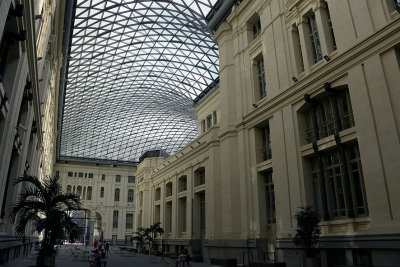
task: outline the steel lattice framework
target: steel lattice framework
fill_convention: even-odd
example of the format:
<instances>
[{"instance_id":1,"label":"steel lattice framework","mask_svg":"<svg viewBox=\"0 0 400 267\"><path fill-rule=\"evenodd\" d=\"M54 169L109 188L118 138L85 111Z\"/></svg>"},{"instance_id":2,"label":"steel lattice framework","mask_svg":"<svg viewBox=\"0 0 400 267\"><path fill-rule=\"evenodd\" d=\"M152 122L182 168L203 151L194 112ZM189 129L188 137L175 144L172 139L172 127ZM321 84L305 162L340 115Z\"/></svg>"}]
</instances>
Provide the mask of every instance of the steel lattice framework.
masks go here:
<instances>
[{"instance_id":1,"label":"steel lattice framework","mask_svg":"<svg viewBox=\"0 0 400 267\"><path fill-rule=\"evenodd\" d=\"M217 0L159 0L155 1L101 0L77 0L71 42L61 130L60 156L65 157L125 161L136 161L145 150L161 148L170 153L174 153L197 136L197 119L192 101L218 77L218 49L206 27L205 17Z\"/></svg>"}]
</instances>

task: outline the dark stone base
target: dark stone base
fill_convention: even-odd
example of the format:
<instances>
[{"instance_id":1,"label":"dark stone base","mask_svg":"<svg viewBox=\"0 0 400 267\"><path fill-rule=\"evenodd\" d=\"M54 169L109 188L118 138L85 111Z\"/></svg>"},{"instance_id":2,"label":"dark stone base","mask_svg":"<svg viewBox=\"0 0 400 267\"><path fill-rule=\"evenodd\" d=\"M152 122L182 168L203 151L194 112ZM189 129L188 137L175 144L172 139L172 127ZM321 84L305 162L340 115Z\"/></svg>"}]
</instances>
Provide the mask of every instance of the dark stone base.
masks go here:
<instances>
[{"instance_id":1,"label":"dark stone base","mask_svg":"<svg viewBox=\"0 0 400 267\"><path fill-rule=\"evenodd\" d=\"M235 259L225 259L215 258L211 258L210 260L211 265L215 265L225 267L236 267L237 265L237 260Z\"/></svg>"}]
</instances>

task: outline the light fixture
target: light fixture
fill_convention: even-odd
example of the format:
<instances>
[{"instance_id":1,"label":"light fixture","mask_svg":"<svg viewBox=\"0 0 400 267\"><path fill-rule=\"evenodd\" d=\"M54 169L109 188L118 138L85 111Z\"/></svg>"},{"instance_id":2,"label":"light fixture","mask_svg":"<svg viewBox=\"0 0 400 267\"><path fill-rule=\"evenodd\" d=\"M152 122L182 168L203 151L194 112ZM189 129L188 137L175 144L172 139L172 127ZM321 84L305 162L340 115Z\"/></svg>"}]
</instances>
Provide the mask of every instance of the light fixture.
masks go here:
<instances>
[{"instance_id":1,"label":"light fixture","mask_svg":"<svg viewBox=\"0 0 400 267\"><path fill-rule=\"evenodd\" d=\"M331 92L332 90L331 84L329 82L325 82L327 83L323 83L325 84L323 85L325 90L328 92Z\"/></svg>"},{"instance_id":2,"label":"light fixture","mask_svg":"<svg viewBox=\"0 0 400 267\"><path fill-rule=\"evenodd\" d=\"M324 55L323 57L328 63L331 59L328 55Z\"/></svg>"},{"instance_id":3,"label":"light fixture","mask_svg":"<svg viewBox=\"0 0 400 267\"><path fill-rule=\"evenodd\" d=\"M257 105L253 103L252 106L255 108L259 107Z\"/></svg>"},{"instance_id":4,"label":"light fixture","mask_svg":"<svg viewBox=\"0 0 400 267\"><path fill-rule=\"evenodd\" d=\"M298 79L294 76L293 75L292 79L295 83L298 82Z\"/></svg>"}]
</instances>

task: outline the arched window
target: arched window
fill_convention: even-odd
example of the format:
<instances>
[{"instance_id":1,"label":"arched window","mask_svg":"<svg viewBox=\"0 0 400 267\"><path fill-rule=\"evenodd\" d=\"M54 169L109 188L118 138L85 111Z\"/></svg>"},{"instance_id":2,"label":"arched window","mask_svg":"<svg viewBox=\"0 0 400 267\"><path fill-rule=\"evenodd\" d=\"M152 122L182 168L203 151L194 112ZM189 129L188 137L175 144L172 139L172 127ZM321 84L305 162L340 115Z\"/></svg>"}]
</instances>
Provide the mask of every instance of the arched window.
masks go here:
<instances>
[{"instance_id":1,"label":"arched window","mask_svg":"<svg viewBox=\"0 0 400 267\"><path fill-rule=\"evenodd\" d=\"M182 192L187 190L187 176L185 175L183 176L181 176L178 180L178 192Z\"/></svg>"},{"instance_id":2,"label":"arched window","mask_svg":"<svg viewBox=\"0 0 400 267\"><path fill-rule=\"evenodd\" d=\"M159 186L155 191L155 201L157 201L161 199L161 189Z\"/></svg>"},{"instance_id":3,"label":"arched window","mask_svg":"<svg viewBox=\"0 0 400 267\"><path fill-rule=\"evenodd\" d=\"M196 169L194 173L194 185L195 187L198 186L205 184L205 168L203 167L199 167L201 168Z\"/></svg>"},{"instance_id":4,"label":"arched window","mask_svg":"<svg viewBox=\"0 0 400 267\"><path fill-rule=\"evenodd\" d=\"M166 185L166 192L165 190L166 197L172 196L172 182L168 182Z\"/></svg>"},{"instance_id":5,"label":"arched window","mask_svg":"<svg viewBox=\"0 0 400 267\"><path fill-rule=\"evenodd\" d=\"M128 200L126 201L130 202L133 202L134 198L134 190L133 189L129 189L128 192Z\"/></svg>"},{"instance_id":6,"label":"arched window","mask_svg":"<svg viewBox=\"0 0 400 267\"><path fill-rule=\"evenodd\" d=\"M66 193L71 193L72 189L71 185L68 185L66 191Z\"/></svg>"},{"instance_id":7,"label":"arched window","mask_svg":"<svg viewBox=\"0 0 400 267\"><path fill-rule=\"evenodd\" d=\"M119 201L120 195L120 190L121 189L117 188L116 187L114 197L114 201Z\"/></svg>"}]
</instances>

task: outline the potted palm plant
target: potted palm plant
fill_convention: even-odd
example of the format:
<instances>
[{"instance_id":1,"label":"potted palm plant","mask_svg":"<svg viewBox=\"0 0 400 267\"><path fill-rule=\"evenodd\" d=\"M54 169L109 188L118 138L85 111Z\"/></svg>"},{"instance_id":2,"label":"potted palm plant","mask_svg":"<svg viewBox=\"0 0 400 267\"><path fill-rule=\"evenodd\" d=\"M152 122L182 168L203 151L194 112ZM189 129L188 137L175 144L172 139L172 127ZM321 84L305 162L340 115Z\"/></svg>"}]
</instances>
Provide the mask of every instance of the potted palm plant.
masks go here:
<instances>
[{"instance_id":1,"label":"potted palm plant","mask_svg":"<svg viewBox=\"0 0 400 267\"><path fill-rule=\"evenodd\" d=\"M42 266L55 266L55 253L54 246L58 239L64 239L64 231L75 233L78 226L76 222L68 215L68 211L73 211L80 210L81 204L79 196L71 193L63 193L61 185L59 181L59 177L50 177L41 183L37 177L26 175L16 179L16 184L25 182L27 185L23 193L19 194L16 204L11 208L10 215L10 219L14 226L16 234L21 237L25 237L28 226L32 226L32 233L36 232L43 235L37 259L37 265Z\"/></svg>"},{"instance_id":2,"label":"potted palm plant","mask_svg":"<svg viewBox=\"0 0 400 267\"><path fill-rule=\"evenodd\" d=\"M320 220L318 214L309 206L304 207L300 207L300 210L295 213L294 217L297 222L296 234L293 240L296 246L303 248L304 257L302 259L302 267L314 267L319 266L318 250L316 248L320 234L320 230L319 225Z\"/></svg>"},{"instance_id":3,"label":"potted palm plant","mask_svg":"<svg viewBox=\"0 0 400 267\"><path fill-rule=\"evenodd\" d=\"M162 229L161 224L162 223L158 222L156 223L155 223L148 228L145 229L145 235L147 240L149 244L149 255L153 248L153 244L154 240L155 239L159 236L161 236L164 232L163 227Z\"/></svg>"},{"instance_id":4,"label":"potted palm plant","mask_svg":"<svg viewBox=\"0 0 400 267\"><path fill-rule=\"evenodd\" d=\"M146 238L145 231L146 229L142 227L138 227L136 232L135 232L133 237L131 238L131 242L134 241L136 241L137 247L138 252L142 252L142 247L145 243Z\"/></svg>"}]
</instances>

